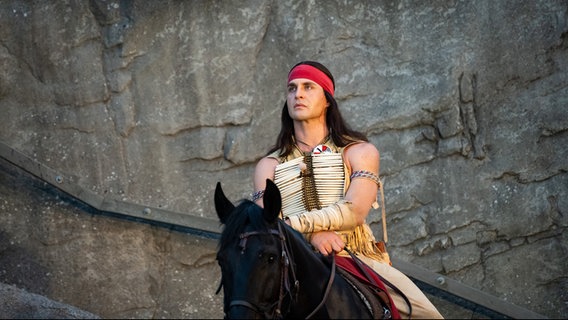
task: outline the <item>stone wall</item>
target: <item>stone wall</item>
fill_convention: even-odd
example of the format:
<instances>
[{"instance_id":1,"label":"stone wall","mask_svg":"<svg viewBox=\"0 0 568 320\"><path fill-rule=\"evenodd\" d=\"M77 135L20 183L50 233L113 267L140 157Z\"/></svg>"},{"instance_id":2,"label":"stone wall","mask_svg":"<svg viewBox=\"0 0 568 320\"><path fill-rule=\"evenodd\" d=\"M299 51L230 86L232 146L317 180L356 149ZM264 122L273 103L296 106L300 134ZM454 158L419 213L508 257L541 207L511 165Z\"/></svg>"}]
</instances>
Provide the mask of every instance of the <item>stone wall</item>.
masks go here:
<instances>
[{"instance_id":1,"label":"stone wall","mask_svg":"<svg viewBox=\"0 0 568 320\"><path fill-rule=\"evenodd\" d=\"M214 239L192 235L182 229L175 229L95 210L0 159L0 211L0 282L20 289L0 290L0 318L44 318L39 311L56 312L53 304L45 310L45 296L58 304L66 304L107 319L192 318L222 318L222 294L215 295L220 281L220 272L215 259L216 243ZM91 318L83 313L62 313L54 318ZM30 299L26 292L33 294Z\"/></svg>"},{"instance_id":2,"label":"stone wall","mask_svg":"<svg viewBox=\"0 0 568 320\"><path fill-rule=\"evenodd\" d=\"M258 1L233 2L221 1L5 1L0 2L0 101L4 123L0 128L0 141L60 172L78 177L77 184L102 196L215 220L212 201L215 183L220 180L232 200L250 196L254 164L275 141L284 95L286 73L294 63L309 58L328 65L337 80L336 96L344 115L355 129L365 132L381 152L381 174L384 179L390 254L443 274L502 299L551 317L567 316L567 250L568 140L568 4L564 1L436 1L432 2ZM105 253L106 267L117 271L111 279L97 280L97 270L45 270L51 275L61 272L79 282L102 281L109 286L119 280L147 281L120 269L122 258L146 265L150 274L162 274L152 258L171 253L156 244L142 256L128 249L142 245L153 227L121 223L111 225L112 250L92 236L50 259L82 258ZM55 244L81 230L66 225L64 215L48 210L39 201L32 211L52 215L39 227L30 221L18 221L18 207L0 206L0 232L5 238L1 253L17 249L16 240L31 234L47 244L53 231ZM175 246L187 265L202 243L189 244L183 236ZM90 306L133 303L108 297L90 300ZM381 228L379 211L373 211L368 220L379 237ZM17 282L17 275L0 274L9 283ZM106 316L121 316L126 304ZM48 277L46 286L55 287L59 282ZM165 316L140 312L139 317ZM6 192L0 201L11 203ZM72 293L64 301L74 302Z\"/></svg>"}]
</instances>

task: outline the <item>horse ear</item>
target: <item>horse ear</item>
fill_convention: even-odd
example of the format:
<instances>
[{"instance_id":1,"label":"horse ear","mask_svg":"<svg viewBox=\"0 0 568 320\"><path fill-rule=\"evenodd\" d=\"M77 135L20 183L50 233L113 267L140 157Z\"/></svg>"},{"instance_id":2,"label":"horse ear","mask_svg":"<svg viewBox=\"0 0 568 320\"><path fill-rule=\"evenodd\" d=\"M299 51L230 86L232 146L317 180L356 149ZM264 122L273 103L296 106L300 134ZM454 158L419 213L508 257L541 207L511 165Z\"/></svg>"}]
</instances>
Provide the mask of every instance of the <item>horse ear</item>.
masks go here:
<instances>
[{"instance_id":1,"label":"horse ear","mask_svg":"<svg viewBox=\"0 0 568 320\"><path fill-rule=\"evenodd\" d=\"M269 222L275 222L279 215L281 210L282 204L281 196L280 192L278 188L272 180L266 178L266 185L265 192L263 197L264 211L264 218Z\"/></svg>"},{"instance_id":2,"label":"horse ear","mask_svg":"<svg viewBox=\"0 0 568 320\"><path fill-rule=\"evenodd\" d=\"M223 191L220 182L218 182L215 189L214 200L216 211L221 223L224 224L226 223L227 219L235 207L230 200L228 200Z\"/></svg>"}]
</instances>

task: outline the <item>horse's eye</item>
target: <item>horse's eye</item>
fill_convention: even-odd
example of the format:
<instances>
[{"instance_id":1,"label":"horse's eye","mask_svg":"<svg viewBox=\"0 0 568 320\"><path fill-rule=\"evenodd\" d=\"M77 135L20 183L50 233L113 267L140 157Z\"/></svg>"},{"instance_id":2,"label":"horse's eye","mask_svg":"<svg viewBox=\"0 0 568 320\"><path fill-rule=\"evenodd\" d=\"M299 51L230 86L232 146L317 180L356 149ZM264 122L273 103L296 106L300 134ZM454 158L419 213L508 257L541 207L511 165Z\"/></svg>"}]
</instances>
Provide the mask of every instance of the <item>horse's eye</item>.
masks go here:
<instances>
[{"instance_id":1,"label":"horse's eye","mask_svg":"<svg viewBox=\"0 0 568 320\"><path fill-rule=\"evenodd\" d=\"M276 260L276 256L272 254L268 253L267 253L262 252L258 254L258 256L260 260L264 260L268 263L272 263Z\"/></svg>"}]
</instances>

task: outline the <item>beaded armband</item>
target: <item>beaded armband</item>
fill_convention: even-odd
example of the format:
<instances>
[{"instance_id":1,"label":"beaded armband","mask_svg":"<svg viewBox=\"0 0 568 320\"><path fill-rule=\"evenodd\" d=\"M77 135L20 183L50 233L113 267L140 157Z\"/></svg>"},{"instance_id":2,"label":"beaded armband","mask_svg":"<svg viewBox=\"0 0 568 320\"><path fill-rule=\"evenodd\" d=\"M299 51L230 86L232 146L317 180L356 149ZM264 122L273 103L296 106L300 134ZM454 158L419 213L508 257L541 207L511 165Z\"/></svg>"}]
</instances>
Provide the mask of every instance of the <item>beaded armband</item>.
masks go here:
<instances>
[{"instance_id":1,"label":"beaded armband","mask_svg":"<svg viewBox=\"0 0 568 320\"><path fill-rule=\"evenodd\" d=\"M353 172L350 177L351 179L358 178L364 178L369 179L376 183L376 184L380 186L380 181L378 176L372 172L365 170L359 170Z\"/></svg>"},{"instance_id":2,"label":"beaded armband","mask_svg":"<svg viewBox=\"0 0 568 320\"><path fill-rule=\"evenodd\" d=\"M251 195L251 201L253 201L254 202L263 197L265 191L264 190L260 190L255 192Z\"/></svg>"}]
</instances>

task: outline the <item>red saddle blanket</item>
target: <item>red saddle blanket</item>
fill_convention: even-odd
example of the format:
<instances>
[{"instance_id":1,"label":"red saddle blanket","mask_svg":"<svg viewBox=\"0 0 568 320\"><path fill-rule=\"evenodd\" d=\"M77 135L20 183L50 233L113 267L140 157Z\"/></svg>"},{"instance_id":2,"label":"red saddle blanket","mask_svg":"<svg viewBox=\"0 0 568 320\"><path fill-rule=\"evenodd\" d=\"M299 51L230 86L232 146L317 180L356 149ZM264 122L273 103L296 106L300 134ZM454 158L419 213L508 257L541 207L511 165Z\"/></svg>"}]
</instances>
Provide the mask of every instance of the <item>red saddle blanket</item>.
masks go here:
<instances>
[{"instance_id":1,"label":"red saddle blanket","mask_svg":"<svg viewBox=\"0 0 568 320\"><path fill-rule=\"evenodd\" d=\"M357 263L350 257L336 256L335 258L337 266L348 272L354 276L359 280L367 285L372 286L383 292L387 295L389 302L391 311L392 319L401 319L400 315L390 295L387 290L386 286L377 273L371 268L367 265L360 261L360 266L364 268L369 276L370 276L373 283L371 283L365 274L364 275Z\"/></svg>"}]
</instances>

